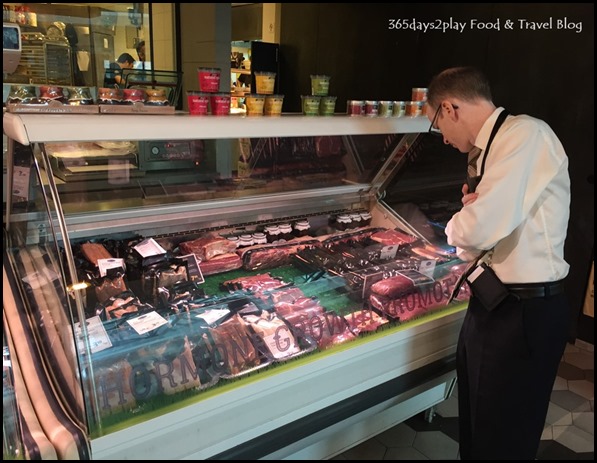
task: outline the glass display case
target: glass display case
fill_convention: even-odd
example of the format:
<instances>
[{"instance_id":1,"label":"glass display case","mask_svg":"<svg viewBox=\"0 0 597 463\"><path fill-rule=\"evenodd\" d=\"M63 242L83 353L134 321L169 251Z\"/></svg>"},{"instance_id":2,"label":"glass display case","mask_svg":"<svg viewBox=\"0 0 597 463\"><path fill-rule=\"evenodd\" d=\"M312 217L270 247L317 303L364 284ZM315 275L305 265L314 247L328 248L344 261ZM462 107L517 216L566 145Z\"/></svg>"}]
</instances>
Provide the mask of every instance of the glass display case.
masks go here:
<instances>
[{"instance_id":1,"label":"glass display case","mask_svg":"<svg viewBox=\"0 0 597 463\"><path fill-rule=\"evenodd\" d=\"M447 298L463 267L443 237L444 224L459 204L463 167L443 153L441 144L425 135L430 122L424 117L375 118L342 116L196 117L187 115L35 114L5 114L3 124L8 143L4 270L12 297L5 297L5 324L27 333L15 343L15 356L26 359L35 348L46 379L39 386L50 405L46 411L65 431L52 442L58 455L98 459L125 458L328 458L449 397L455 381L454 353L467 293L448 306Z\"/></svg>"}]
</instances>

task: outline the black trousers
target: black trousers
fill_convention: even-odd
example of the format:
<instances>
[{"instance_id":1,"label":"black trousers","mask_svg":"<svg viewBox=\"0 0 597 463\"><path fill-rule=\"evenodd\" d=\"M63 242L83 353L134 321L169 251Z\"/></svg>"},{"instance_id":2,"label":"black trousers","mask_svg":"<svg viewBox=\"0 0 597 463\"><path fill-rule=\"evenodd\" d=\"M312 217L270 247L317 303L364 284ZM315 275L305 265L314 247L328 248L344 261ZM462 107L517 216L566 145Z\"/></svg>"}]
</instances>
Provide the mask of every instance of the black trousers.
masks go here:
<instances>
[{"instance_id":1,"label":"black trousers","mask_svg":"<svg viewBox=\"0 0 597 463\"><path fill-rule=\"evenodd\" d=\"M564 294L549 297L518 300L510 296L493 311L487 311L475 297L471 297L458 341L457 358L460 458L464 460L473 459L530 460L535 459L544 425L554 381L567 341L569 317L568 304Z\"/></svg>"}]
</instances>

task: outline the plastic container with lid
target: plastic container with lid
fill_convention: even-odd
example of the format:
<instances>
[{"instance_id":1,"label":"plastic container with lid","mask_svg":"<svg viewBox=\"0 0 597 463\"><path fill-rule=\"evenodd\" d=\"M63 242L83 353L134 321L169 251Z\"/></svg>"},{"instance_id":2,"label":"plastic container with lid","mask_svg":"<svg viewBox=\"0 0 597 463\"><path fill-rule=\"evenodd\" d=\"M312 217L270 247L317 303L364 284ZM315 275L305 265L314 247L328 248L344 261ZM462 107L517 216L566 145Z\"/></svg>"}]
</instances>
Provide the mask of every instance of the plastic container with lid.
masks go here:
<instances>
[{"instance_id":1,"label":"plastic container with lid","mask_svg":"<svg viewBox=\"0 0 597 463\"><path fill-rule=\"evenodd\" d=\"M279 238L288 241L295 237L292 233L292 227L290 223L283 223L279 225L280 234Z\"/></svg>"},{"instance_id":2,"label":"plastic container with lid","mask_svg":"<svg viewBox=\"0 0 597 463\"><path fill-rule=\"evenodd\" d=\"M396 101L396 99L393 103L393 107L392 114L393 117L400 117L405 115L406 106L406 102L404 101Z\"/></svg>"},{"instance_id":3,"label":"plastic container with lid","mask_svg":"<svg viewBox=\"0 0 597 463\"><path fill-rule=\"evenodd\" d=\"M320 110L320 115L325 116L329 116L334 115L337 97L335 96L323 96L320 101L320 105L319 112Z\"/></svg>"},{"instance_id":4,"label":"plastic container with lid","mask_svg":"<svg viewBox=\"0 0 597 463\"><path fill-rule=\"evenodd\" d=\"M219 92L220 83L221 69L219 68L202 67L198 67L197 70L198 76L199 88L201 92L210 93L215 93Z\"/></svg>"},{"instance_id":5,"label":"plastic container with lid","mask_svg":"<svg viewBox=\"0 0 597 463\"><path fill-rule=\"evenodd\" d=\"M326 96L329 94L330 76L326 75L311 75L311 94L315 96Z\"/></svg>"},{"instance_id":6,"label":"plastic container with lid","mask_svg":"<svg viewBox=\"0 0 597 463\"><path fill-rule=\"evenodd\" d=\"M306 220L300 220L294 223L294 227L293 232L294 236L299 237L305 236L309 236L310 234L310 225L309 221L305 219Z\"/></svg>"},{"instance_id":7,"label":"plastic container with lid","mask_svg":"<svg viewBox=\"0 0 597 463\"><path fill-rule=\"evenodd\" d=\"M350 228L352 223L350 216L347 214L341 214L336 217L335 226L336 229L342 231L346 230Z\"/></svg>"},{"instance_id":8,"label":"plastic container with lid","mask_svg":"<svg viewBox=\"0 0 597 463\"><path fill-rule=\"evenodd\" d=\"M226 236L226 238L227 240L232 242L235 243L236 247L239 247L239 237L235 235L230 235Z\"/></svg>"},{"instance_id":9,"label":"plastic container with lid","mask_svg":"<svg viewBox=\"0 0 597 463\"><path fill-rule=\"evenodd\" d=\"M426 88L412 88L411 97L412 100L417 101L426 101L427 99L427 95L428 89Z\"/></svg>"},{"instance_id":10,"label":"plastic container with lid","mask_svg":"<svg viewBox=\"0 0 597 463\"><path fill-rule=\"evenodd\" d=\"M272 72L254 71L255 83L255 90L257 94L263 95L270 94L274 94L276 77L276 73Z\"/></svg>"},{"instance_id":11,"label":"plastic container with lid","mask_svg":"<svg viewBox=\"0 0 597 463\"><path fill-rule=\"evenodd\" d=\"M261 232L254 232L252 236L254 245L261 244L267 244L267 237L265 233Z\"/></svg>"},{"instance_id":12,"label":"plastic container with lid","mask_svg":"<svg viewBox=\"0 0 597 463\"><path fill-rule=\"evenodd\" d=\"M415 117L419 116L421 115L422 107L422 102L420 101L416 101L412 100L414 101L407 101L406 104L406 116Z\"/></svg>"},{"instance_id":13,"label":"plastic container with lid","mask_svg":"<svg viewBox=\"0 0 597 463\"><path fill-rule=\"evenodd\" d=\"M301 95L302 107L302 111L304 115L309 116L319 116L319 111L321 96L305 95Z\"/></svg>"},{"instance_id":14,"label":"plastic container with lid","mask_svg":"<svg viewBox=\"0 0 597 463\"><path fill-rule=\"evenodd\" d=\"M63 87L57 86L51 86L43 85L39 87L40 93L40 99L42 103L47 103L51 101L57 101L61 103L66 103L66 98L64 94Z\"/></svg>"},{"instance_id":15,"label":"plastic container with lid","mask_svg":"<svg viewBox=\"0 0 597 463\"><path fill-rule=\"evenodd\" d=\"M268 243L272 243L279 240L280 232L278 225L269 225L265 227L265 232Z\"/></svg>"},{"instance_id":16,"label":"plastic container with lid","mask_svg":"<svg viewBox=\"0 0 597 463\"><path fill-rule=\"evenodd\" d=\"M347 114L351 116L360 116L365 115L365 101L363 100L348 100L347 103Z\"/></svg>"},{"instance_id":17,"label":"plastic container with lid","mask_svg":"<svg viewBox=\"0 0 597 463\"><path fill-rule=\"evenodd\" d=\"M243 234L239 236L238 248L239 247L243 247L252 246L254 243L253 236L250 234Z\"/></svg>"},{"instance_id":18,"label":"plastic container with lid","mask_svg":"<svg viewBox=\"0 0 597 463\"><path fill-rule=\"evenodd\" d=\"M357 228L362 226L362 219L360 213L352 213L354 214L350 214L351 224L351 228Z\"/></svg>"},{"instance_id":19,"label":"plastic container with lid","mask_svg":"<svg viewBox=\"0 0 597 463\"><path fill-rule=\"evenodd\" d=\"M360 213L361 219L361 226L367 226L371 224L372 216L369 212L365 211Z\"/></svg>"},{"instance_id":20,"label":"plastic container with lid","mask_svg":"<svg viewBox=\"0 0 597 463\"><path fill-rule=\"evenodd\" d=\"M245 96L246 114L248 116L262 116L264 113L265 95L254 94L250 94Z\"/></svg>"},{"instance_id":21,"label":"plastic container with lid","mask_svg":"<svg viewBox=\"0 0 597 463\"><path fill-rule=\"evenodd\" d=\"M277 116L281 115L284 95L266 95L265 97L264 110L264 114L268 116Z\"/></svg>"},{"instance_id":22,"label":"plastic container with lid","mask_svg":"<svg viewBox=\"0 0 597 463\"><path fill-rule=\"evenodd\" d=\"M12 104L38 104L39 102L36 94L35 87L30 85L11 85L9 94L7 99L7 103Z\"/></svg>"},{"instance_id":23,"label":"plastic container with lid","mask_svg":"<svg viewBox=\"0 0 597 463\"><path fill-rule=\"evenodd\" d=\"M231 100L230 94L224 93L214 93L210 95L210 106L211 114L219 116L225 116L230 114Z\"/></svg>"},{"instance_id":24,"label":"plastic container with lid","mask_svg":"<svg viewBox=\"0 0 597 463\"><path fill-rule=\"evenodd\" d=\"M375 100L366 100L365 103L365 115L371 117L373 117L378 116L379 108L379 101Z\"/></svg>"},{"instance_id":25,"label":"plastic container with lid","mask_svg":"<svg viewBox=\"0 0 597 463\"><path fill-rule=\"evenodd\" d=\"M385 101L379 101L379 108L378 115L381 117L388 117L392 116L393 108L393 101L383 100Z\"/></svg>"}]
</instances>

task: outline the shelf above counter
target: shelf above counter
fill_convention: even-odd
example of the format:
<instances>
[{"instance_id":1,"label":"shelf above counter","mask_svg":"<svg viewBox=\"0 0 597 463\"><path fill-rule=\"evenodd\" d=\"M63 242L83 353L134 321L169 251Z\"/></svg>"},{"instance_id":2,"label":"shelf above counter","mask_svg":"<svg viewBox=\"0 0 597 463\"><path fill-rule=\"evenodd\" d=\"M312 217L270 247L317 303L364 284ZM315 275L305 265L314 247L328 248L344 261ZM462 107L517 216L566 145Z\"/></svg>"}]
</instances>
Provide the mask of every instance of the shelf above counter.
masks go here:
<instances>
[{"instance_id":1,"label":"shelf above counter","mask_svg":"<svg viewBox=\"0 0 597 463\"><path fill-rule=\"evenodd\" d=\"M297 113L274 116L251 117L239 115L221 116L192 116L185 112L177 112L172 115L81 114L23 114L5 113L3 119L3 128L6 135L24 145L41 142L68 142L98 140L128 141L133 140L206 139L231 138L253 138L349 135L364 135L398 133L418 133L427 132L429 128L429 120L426 116L410 117L372 117L337 114L333 116L305 116ZM81 124L81 118L85 118L85 124Z\"/></svg>"}]
</instances>

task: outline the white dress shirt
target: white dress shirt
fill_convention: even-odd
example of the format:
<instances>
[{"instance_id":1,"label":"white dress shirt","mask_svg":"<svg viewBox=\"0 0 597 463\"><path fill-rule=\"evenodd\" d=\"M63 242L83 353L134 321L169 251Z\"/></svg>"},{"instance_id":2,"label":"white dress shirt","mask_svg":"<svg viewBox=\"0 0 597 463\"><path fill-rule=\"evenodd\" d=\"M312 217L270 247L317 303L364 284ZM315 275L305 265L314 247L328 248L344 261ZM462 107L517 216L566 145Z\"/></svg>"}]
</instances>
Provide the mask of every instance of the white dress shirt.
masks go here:
<instances>
[{"instance_id":1,"label":"white dress shirt","mask_svg":"<svg viewBox=\"0 0 597 463\"><path fill-rule=\"evenodd\" d=\"M509 115L497 133L490 147L482 179L477 187L478 198L455 214L447 224L446 231L449 244L457 247L457 255L464 260L471 260L483 250L495 248L491 256L491 266L504 283L531 283L557 281L568 275L569 265L564 259L563 251L568 225L570 201L570 180L568 170L568 158L561 143L553 131L545 122L527 115L513 116ZM498 115L504 108L497 108L484 124L474 144L484 151L477 161L478 173L480 171L489 137Z\"/></svg>"}]
</instances>

